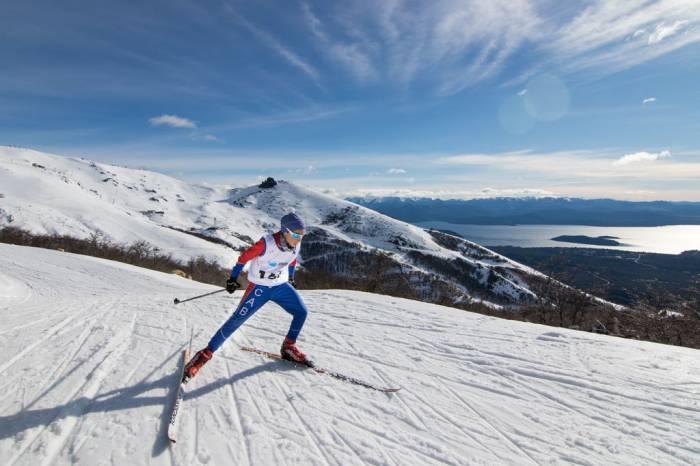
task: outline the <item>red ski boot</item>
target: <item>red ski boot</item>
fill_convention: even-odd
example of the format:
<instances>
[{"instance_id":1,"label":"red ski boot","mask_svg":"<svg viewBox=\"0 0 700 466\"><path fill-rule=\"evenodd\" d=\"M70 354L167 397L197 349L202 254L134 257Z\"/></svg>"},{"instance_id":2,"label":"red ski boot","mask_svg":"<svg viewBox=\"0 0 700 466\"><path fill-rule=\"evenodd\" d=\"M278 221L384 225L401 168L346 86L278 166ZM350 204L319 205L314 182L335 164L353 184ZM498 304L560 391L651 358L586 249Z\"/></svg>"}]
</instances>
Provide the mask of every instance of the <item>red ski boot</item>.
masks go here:
<instances>
[{"instance_id":1,"label":"red ski boot","mask_svg":"<svg viewBox=\"0 0 700 466\"><path fill-rule=\"evenodd\" d=\"M198 351L190 361L186 365L184 369L183 381L181 382L186 383L197 374L202 367L213 357L213 352L208 348Z\"/></svg>"},{"instance_id":2,"label":"red ski boot","mask_svg":"<svg viewBox=\"0 0 700 466\"><path fill-rule=\"evenodd\" d=\"M294 340L290 340L289 338L285 338L281 348L281 357L284 359L311 367L314 366L313 362L300 350L296 346Z\"/></svg>"}]
</instances>

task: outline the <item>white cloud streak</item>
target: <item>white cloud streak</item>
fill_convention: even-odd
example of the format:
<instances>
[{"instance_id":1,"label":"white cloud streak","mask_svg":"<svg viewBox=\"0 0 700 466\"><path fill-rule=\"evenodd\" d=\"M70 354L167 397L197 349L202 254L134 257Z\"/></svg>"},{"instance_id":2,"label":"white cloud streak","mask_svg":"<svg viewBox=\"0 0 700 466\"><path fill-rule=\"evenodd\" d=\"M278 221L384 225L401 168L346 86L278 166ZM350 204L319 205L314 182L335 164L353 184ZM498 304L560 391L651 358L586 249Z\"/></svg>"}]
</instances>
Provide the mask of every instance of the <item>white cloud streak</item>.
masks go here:
<instances>
[{"instance_id":1,"label":"white cloud streak","mask_svg":"<svg viewBox=\"0 0 700 466\"><path fill-rule=\"evenodd\" d=\"M700 10L696 0L648 0L641 2L617 2L606 0L592 0L581 10L574 13L572 19L559 25L553 24L554 29L547 33L547 40L541 44L563 68L570 72L588 69L604 74L619 71L648 61L681 48L689 44L700 42Z\"/></svg>"},{"instance_id":2,"label":"white cloud streak","mask_svg":"<svg viewBox=\"0 0 700 466\"><path fill-rule=\"evenodd\" d=\"M351 112L355 109L351 107L311 107L313 108L302 109L294 111L282 112L266 115L254 115L242 117L234 121L220 124L207 129L218 132L235 129L274 127L293 124L297 124L320 120L330 119L345 113Z\"/></svg>"},{"instance_id":3,"label":"white cloud streak","mask_svg":"<svg viewBox=\"0 0 700 466\"><path fill-rule=\"evenodd\" d=\"M391 169L387 170L387 174L393 175L400 174L406 174L406 170L405 169L397 168L389 168Z\"/></svg>"},{"instance_id":4,"label":"white cloud streak","mask_svg":"<svg viewBox=\"0 0 700 466\"><path fill-rule=\"evenodd\" d=\"M645 104L656 102L657 99L654 97L648 97L650 98L645 98L642 103Z\"/></svg>"},{"instance_id":5,"label":"white cloud streak","mask_svg":"<svg viewBox=\"0 0 700 466\"><path fill-rule=\"evenodd\" d=\"M538 153L531 151L524 151L494 154L465 154L438 158L435 163L448 165L481 166L502 172L501 176L512 172L536 174L540 178L555 177L565 180L617 178L631 178L661 180L666 184L674 180L688 180L700 177L700 161L670 161L671 152L667 150L656 153L641 152L619 156L619 152L611 150L604 151L563 151L547 153ZM644 161L653 163L639 163Z\"/></svg>"},{"instance_id":6,"label":"white cloud streak","mask_svg":"<svg viewBox=\"0 0 700 466\"><path fill-rule=\"evenodd\" d=\"M321 50L333 60L350 71L358 80L363 81L374 79L378 76L371 58L360 42L346 42L333 38L326 33L324 25L321 21L314 13L308 3L302 5L303 14L306 24L318 41L318 45Z\"/></svg>"},{"instance_id":7,"label":"white cloud streak","mask_svg":"<svg viewBox=\"0 0 700 466\"><path fill-rule=\"evenodd\" d=\"M648 40L648 44L652 45L661 42L661 41L678 33L688 24L688 21L683 20L681 21L675 21L673 24L667 25L663 22L657 25L654 31L649 35Z\"/></svg>"},{"instance_id":8,"label":"white cloud streak","mask_svg":"<svg viewBox=\"0 0 700 466\"><path fill-rule=\"evenodd\" d=\"M150 124L154 126L168 126L176 128L196 128L197 126L193 121L186 118L179 117L175 115L162 114L164 115L154 117L149 119Z\"/></svg>"},{"instance_id":9,"label":"white cloud streak","mask_svg":"<svg viewBox=\"0 0 700 466\"><path fill-rule=\"evenodd\" d=\"M261 42L273 50L292 66L300 70L313 80L316 84L320 84L320 74L316 67L312 65L290 49L268 32L254 25L240 16L236 18L242 26L257 37Z\"/></svg>"},{"instance_id":10,"label":"white cloud streak","mask_svg":"<svg viewBox=\"0 0 700 466\"><path fill-rule=\"evenodd\" d=\"M302 23L322 53L361 82L383 80L407 86L413 83L430 83L437 94L448 96L480 82L500 77L518 52L528 47L536 52L528 55L538 57L527 65L531 69L518 71L523 77L509 82L518 83L542 68L557 65L564 73L588 70L603 74L626 69L700 41L700 11L695 0L647 0L635 2L616 2L608 0L587 0L553 5L552 0L436 0L429 2L412 2L408 0L388 0L380 2L357 0L311 8L310 3L303 3L301 9Z\"/></svg>"},{"instance_id":11,"label":"white cloud streak","mask_svg":"<svg viewBox=\"0 0 700 466\"><path fill-rule=\"evenodd\" d=\"M625 155L613 163L613 165L622 166L642 162L648 162L671 157L671 151L665 150L657 153L639 152Z\"/></svg>"},{"instance_id":12,"label":"white cloud streak","mask_svg":"<svg viewBox=\"0 0 700 466\"><path fill-rule=\"evenodd\" d=\"M494 77L505 65L507 60L525 43L538 35L539 18L536 13L533 0L492 0L488 2L473 0L437 0L430 2L409 2L405 0L390 0L379 2L361 1L337 3L322 15L307 4L302 5L303 23L323 53L352 74L359 81L373 81L381 78L404 85L421 80L432 82L436 93L443 95L455 94L469 85Z\"/></svg>"},{"instance_id":13,"label":"white cloud streak","mask_svg":"<svg viewBox=\"0 0 700 466\"><path fill-rule=\"evenodd\" d=\"M288 95L302 88L285 73L286 66L319 86L347 85L346 76L364 85L385 84L396 90L411 86L440 95L451 95L473 85L490 80L521 85L530 76L546 69L561 76L587 69L600 75L622 70L700 42L700 10L697 0L574 0L566 2L551 0L433 0L425 3L412 0L350 0L343 2L302 1L301 6L285 5L285 18L270 20L244 13L258 8L264 13L269 6L224 6L224 10L192 1L178 2L161 16L142 15L137 5L115 7L112 22L105 21L106 31L119 30L122 35L94 36L92 29L82 27L91 20L87 12L66 11L57 6L42 10L43 24L28 14L8 20L10 43L39 46L49 40L75 52L84 59L51 64L51 73L45 73L47 63L22 60L21 66L7 66L0 75L0 88L33 94L71 96L75 94L111 95L150 98L185 93L190 97L236 101L231 96L244 87L251 100L259 98L257 94ZM181 20L184 31L201 31L201 41L190 39L171 26ZM281 83L277 85L259 79L261 74L274 75ZM247 53L269 54L257 64ZM106 59L107 66L94 66L94 60ZM201 54L201 46L210 46L213 53ZM275 70L269 69L270 57L278 62ZM340 68L344 73L327 70L328 66ZM226 10L231 21L220 20ZM155 46L144 48L137 45L146 42ZM109 79L119 72L120 80ZM22 24L35 24L29 30Z\"/></svg>"}]
</instances>

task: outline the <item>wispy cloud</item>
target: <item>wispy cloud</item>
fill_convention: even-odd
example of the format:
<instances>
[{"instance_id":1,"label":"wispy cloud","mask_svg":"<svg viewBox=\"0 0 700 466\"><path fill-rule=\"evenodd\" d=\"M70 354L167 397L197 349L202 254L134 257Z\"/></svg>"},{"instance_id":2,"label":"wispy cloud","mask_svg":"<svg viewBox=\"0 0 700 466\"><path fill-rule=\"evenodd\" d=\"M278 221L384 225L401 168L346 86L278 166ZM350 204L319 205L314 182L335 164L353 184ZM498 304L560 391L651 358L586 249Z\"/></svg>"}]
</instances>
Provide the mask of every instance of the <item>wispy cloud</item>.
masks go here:
<instances>
[{"instance_id":1,"label":"wispy cloud","mask_svg":"<svg viewBox=\"0 0 700 466\"><path fill-rule=\"evenodd\" d=\"M386 173L389 174L393 175L396 174L406 174L406 170L405 169L397 168L389 168Z\"/></svg>"},{"instance_id":2,"label":"wispy cloud","mask_svg":"<svg viewBox=\"0 0 700 466\"><path fill-rule=\"evenodd\" d=\"M347 42L331 37L326 31L322 22L306 2L302 6L303 16L309 29L318 41L318 45L322 52L326 53L333 60L346 68L358 79L362 81L376 78L377 72L368 51L364 49L363 45L360 41L352 42Z\"/></svg>"},{"instance_id":3,"label":"wispy cloud","mask_svg":"<svg viewBox=\"0 0 700 466\"><path fill-rule=\"evenodd\" d=\"M416 82L432 82L436 93L449 96L477 83L499 77L512 81L504 75L516 53L525 48L537 50L537 59L528 64L531 69L521 73L523 77L530 76L539 68L557 66L566 72L593 70L603 74L622 70L700 41L700 11L695 0L646 0L642 2L612 2L608 0L592 0L585 2L568 2L554 9L548 0L438 0L420 3L398 0L383 1L379 3L360 0L353 4L343 3L315 11L307 2L302 4L303 24L322 52L362 81L379 78L406 85Z\"/></svg>"},{"instance_id":4,"label":"wispy cloud","mask_svg":"<svg viewBox=\"0 0 700 466\"><path fill-rule=\"evenodd\" d=\"M278 54L291 65L302 71L316 83L320 85L320 74L316 67L311 64L284 44L270 33L265 30L254 25L243 17L236 15L237 22L256 36L259 40Z\"/></svg>"},{"instance_id":5,"label":"wispy cloud","mask_svg":"<svg viewBox=\"0 0 700 466\"><path fill-rule=\"evenodd\" d=\"M671 157L671 151L665 150L657 153L639 152L625 155L613 163L613 165L619 166L632 164L642 162L656 161L657 160Z\"/></svg>"},{"instance_id":6,"label":"wispy cloud","mask_svg":"<svg viewBox=\"0 0 700 466\"><path fill-rule=\"evenodd\" d=\"M523 151L487 154L466 154L442 157L435 160L436 164L478 166L490 167L490 169L503 172L533 173L540 177L554 176L563 179L575 180L579 179L632 178L661 180L665 183L674 180L687 180L700 176L700 162L692 158L682 161L670 162L671 152L666 150L657 153L639 152L620 156L617 150L589 151L584 150L541 153L531 151ZM660 161L656 164L639 162Z\"/></svg>"},{"instance_id":7,"label":"wispy cloud","mask_svg":"<svg viewBox=\"0 0 700 466\"><path fill-rule=\"evenodd\" d=\"M192 120L174 115L163 114L162 116L154 117L149 119L150 124L154 126L168 126L176 128L195 128L198 126Z\"/></svg>"},{"instance_id":8,"label":"wispy cloud","mask_svg":"<svg viewBox=\"0 0 700 466\"><path fill-rule=\"evenodd\" d=\"M278 112L270 114L245 116L230 122L217 125L208 129L212 131L220 131L236 129L271 127L302 123L320 120L329 119L345 113L353 111L354 107L325 107L311 106L313 107L292 111L282 112Z\"/></svg>"},{"instance_id":9,"label":"wispy cloud","mask_svg":"<svg viewBox=\"0 0 700 466\"><path fill-rule=\"evenodd\" d=\"M661 42L661 41L678 33L683 30L683 29L689 22L685 20L680 20L667 25L663 22L657 25L654 31L649 35L648 40L648 44L652 45Z\"/></svg>"},{"instance_id":10,"label":"wispy cloud","mask_svg":"<svg viewBox=\"0 0 700 466\"><path fill-rule=\"evenodd\" d=\"M657 99L654 97L648 97L650 98L645 98L642 103L645 104L656 102Z\"/></svg>"},{"instance_id":11,"label":"wispy cloud","mask_svg":"<svg viewBox=\"0 0 700 466\"><path fill-rule=\"evenodd\" d=\"M293 168L289 170L290 173L298 175L302 175L307 176L312 174L317 171L316 167L312 165L306 165L308 166L297 168Z\"/></svg>"},{"instance_id":12,"label":"wispy cloud","mask_svg":"<svg viewBox=\"0 0 700 466\"><path fill-rule=\"evenodd\" d=\"M223 142L222 139L212 134L205 133L201 133L196 131L190 134L190 138L195 141L214 142Z\"/></svg>"},{"instance_id":13,"label":"wispy cloud","mask_svg":"<svg viewBox=\"0 0 700 466\"><path fill-rule=\"evenodd\" d=\"M689 44L700 42L700 9L695 0L649 0L642 2L612 2L608 0L591 0L584 8L577 11L577 3L569 7L571 19L560 24L550 23L551 29L542 45L563 68L572 71L587 69L605 74L625 69L679 49Z\"/></svg>"},{"instance_id":14,"label":"wispy cloud","mask_svg":"<svg viewBox=\"0 0 700 466\"><path fill-rule=\"evenodd\" d=\"M415 90L448 96L485 81L519 84L544 67L555 73L594 70L599 73L610 73L642 63L700 41L700 11L695 0L650 0L636 1L584 0L565 2L547 0L435 0L426 3L409 0L355 0L348 2L301 2L288 5L284 18L271 18L269 5L204 6L192 1L179 2L161 15L145 15L134 5L120 5L105 24L108 33L97 36L85 25L92 21L91 12L65 11L56 6L43 9L36 28L22 28L38 14L35 7L23 7L27 13L8 22L9 46L39 46L49 40L59 49L72 51L65 59L52 64L48 74L46 60L24 60L20 66L8 66L0 76L0 88L26 93L69 96L74 93L149 98L157 95L166 99L182 93L194 98L258 105L260 94L269 94L275 102L290 103L308 78L332 98L348 90L348 77L363 86L379 85L391 90ZM275 75L283 84L276 85L262 75ZM164 0L154 0L158 6L171 5ZM171 28L172 24L182 24L182 31ZM120 80L109 79L119 72ZM106 66L94 66L104 59Z\"/></svg>"},{"instance_id":15,"label":"wispy cloud","mask_svg":"<svg viewBox=\"0 0 700 466\"><path fill-rule=\"evenodd\" d=\"M407 37L423 36L423 42L418 44L422 54L416 57L411 48L403 49L408 58L416 61L416 71L433 72L438 69L441 82L437 91L443 95L451 95L477 83L494 78L502 71L511 57L522 47L538 39L542 18L537 14L535 1L526 0L496 0L488 2L472 1L449 1L429 2L430 10L417 12L420 16L412 21L400 23ZM407 68L408 76L412 76L411 68Z\"/></svg>"},{"instance_id":16,"label":"wispy cloud","mask_svg":"<svg viewBox=\"0 0 700 466\"><path fill-rule=\"evenodd\" d=\"M470 85L495 77L520 47L538 35L538 26L541 20L537 14L534 0L493 0L489 2L456 0L437 0L430 2L409 2L405 0L389 0L380 2L362 1L351 3L337 3L328 8L315 10L305 3L301 6L305 26L323 53L352 73L359 81L369 81L381 78L390 82L407 85L417 81L431 82L435 91L442 95L455 94Z\"/></svg>"}]
</instances>

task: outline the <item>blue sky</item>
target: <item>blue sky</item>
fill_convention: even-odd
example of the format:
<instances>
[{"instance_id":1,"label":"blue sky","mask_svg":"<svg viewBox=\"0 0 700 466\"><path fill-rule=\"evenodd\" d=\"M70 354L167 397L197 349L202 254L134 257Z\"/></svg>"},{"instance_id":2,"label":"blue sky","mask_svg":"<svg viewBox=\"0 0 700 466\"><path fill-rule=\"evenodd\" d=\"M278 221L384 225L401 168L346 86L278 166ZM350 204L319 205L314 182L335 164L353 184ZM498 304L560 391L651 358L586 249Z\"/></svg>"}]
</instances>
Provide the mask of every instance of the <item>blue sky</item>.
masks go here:
<instances>
[{"instance_id":1,"label":"blue sky","mask_svg":"<svg viewBox=\"0 0 700 466\"><path fill-rule=\"evenodd\" d=\"M646 0L642 1L468 0L228 1L151 0L147 2L115 2L97 0L4 2L0 47L0 143L125 165L153 169L194 181L246 185L270 175L341 195L409 195L465 198L507 195L550 195L594 198L700 200L700 8L696 0Z\"/></svg>"}]
</instances>

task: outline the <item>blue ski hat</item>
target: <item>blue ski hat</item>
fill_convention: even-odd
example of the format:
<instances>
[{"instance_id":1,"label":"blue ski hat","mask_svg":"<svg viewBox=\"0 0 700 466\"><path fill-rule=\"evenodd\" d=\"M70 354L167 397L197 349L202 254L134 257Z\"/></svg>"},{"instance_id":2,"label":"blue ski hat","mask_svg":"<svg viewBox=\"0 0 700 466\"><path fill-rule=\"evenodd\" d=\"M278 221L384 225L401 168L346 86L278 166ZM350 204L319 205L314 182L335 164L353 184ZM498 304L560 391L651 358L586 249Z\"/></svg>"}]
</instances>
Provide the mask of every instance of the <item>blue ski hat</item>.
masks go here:
<instances>
[{"instance_id":1,"label":"blue ski hat","mask_svg":"<svg viewBox=\"0 0 700 466\"><path fill-rule=\"evenodd\" d=\"M302 218L295 213L288 213L282 217L281 222L281 230L301 230L305 231L305 224Z\"/></svg>"}]
</instances>

